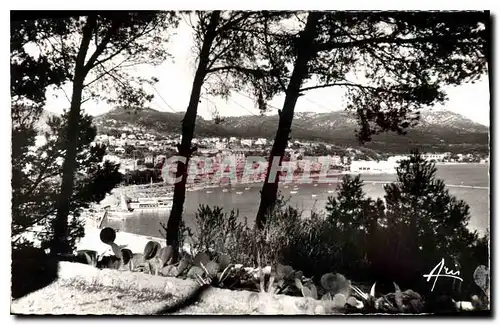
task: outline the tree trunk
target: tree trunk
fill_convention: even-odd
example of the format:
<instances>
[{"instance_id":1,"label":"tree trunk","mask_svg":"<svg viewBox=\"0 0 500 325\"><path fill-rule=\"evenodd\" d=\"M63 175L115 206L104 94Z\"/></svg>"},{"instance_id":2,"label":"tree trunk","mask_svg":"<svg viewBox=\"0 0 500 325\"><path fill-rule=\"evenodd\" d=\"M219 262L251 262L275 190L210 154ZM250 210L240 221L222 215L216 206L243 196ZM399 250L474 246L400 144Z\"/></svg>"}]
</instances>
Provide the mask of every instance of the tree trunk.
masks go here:
<instances>
[{"instance_id":1,"label":"tree trunk","mask_svg":"<svg viewBox=\"0 0 500 325\"><path fill-rule=\"evenodd\" d=\"M207 29L200 54L197 70L193 81L190 99L186 113L182 122L182 138L181 143L178 147L179 155L185 158L185 163L178 162L177 165L176 177L182 179L174 185L174 191L173 202L170 216L168 220L166 234L167 245L172 245L174 248L174 252L178 253L180 223L182 219L183 207L185 200L188 164L191 155L193 151L191 145L194 132L198 106L200 98L201 92L209 61L210 49L215 38L216 34L216 29L220 15L220 11L214 11L211 16L209 25Z\"/></svg>"},{"instance_id":2,"label":"tree trunk","mask_svg":"<svg viewBox=\"0 0 500 325\"><path fill-rule=\"evenodd\" d=\"M70 252L71 248L68 241L68 215L70 211L70 200L73 193L74 179L74 173L77 167L76 162L80 113L83 87L85 78L88 72L85 67L85 60L92 36L92 32L96 22L96 16L90 16L83 30L83 35L75 65L75 71L73 79L73 83L71 103L68 121L65 146L66 150L63 166L63 170L61 190L58 200L56 218L53 223L54 231L54 235L51 250L51 254L55 255L57 254Z\"/></svg>"},{"instance_id":3,"label":"tree trunk","mask_svg":"<svg viewBox=\"0 0 500 325\"><path fill-rule=\"evenodd\" d=\"M282 111L280 112L279 123L273 146L271 150L266 176L261 193L261 199L259 208L256 219L256 226L260 229L264 226L268 212L276 202L278 189L278 176L269 183L269 177L272 164L274 157L279 157L280 166L288 143L289 135L294 115L294 110L302 83L308 72L307 64L313 57L315 53L313 46L316 35L317 23L320 16L319 12L311 12L308 16L305 28L301 33L298 46L297 56L291 78L286 91L286 95Z\"/></svg>"}]
</instances>

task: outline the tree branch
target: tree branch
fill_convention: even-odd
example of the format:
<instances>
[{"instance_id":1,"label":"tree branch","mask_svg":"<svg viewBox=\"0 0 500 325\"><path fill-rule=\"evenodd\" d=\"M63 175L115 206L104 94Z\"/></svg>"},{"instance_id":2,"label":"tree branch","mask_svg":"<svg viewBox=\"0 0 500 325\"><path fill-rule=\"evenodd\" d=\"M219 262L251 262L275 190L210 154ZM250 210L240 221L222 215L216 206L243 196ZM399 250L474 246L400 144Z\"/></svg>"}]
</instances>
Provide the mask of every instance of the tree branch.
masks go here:
<instances>
[{"instance_id":1,"label":"tree branch","mask_svg":"<svg viewBox=\"0 0 500 325\"><path fill-rule=\"evenodd\" d=\"M238 66L223 66L219 67L215 67L207 70L206 73L210 73L220 71L231 71L231 70L240 72L242 73L251 74L258 77L262 77L266 74L270 74L271 72L269 71L258 69L247 68Z\"/></svg>"},{"instance_id":2,"label":"tree branch","mask_svg":"<svg viewBox=\"0 0 500 325\"><path fill-rule=\"evenodd\" d=\"M34 225L42 220L48 216L52 213L53 213L57 210L54 206L53 208L45 212L46 213L36 219L32 220L31 221L24 224L20 225L23 229L19 229L19 232L13 233L12 236L17 236L26 231L27 229L28 228Z\"/></svg>"},{"instance_id":3,"label":"tree branch","mask_svg":"<svg viewBox=\"0 0 500 325\"><path fill-rule=\"evenodd\" d=\"M108 75L113 78L113 79L119 83L123 86L127 86L124 83L115 76L109 72L106 71L102 65L100 65L104 71L104 73Z\"/></svg>"},{"instance_id":4,"label":"tree branch","mask_svg":"<svg viewBox=\"0 0 500 325\"><path fill-rule=\"evenodd\" d=\"M268 55L271 64L273 68L273 71L276 71L274 74L283 92L286 92L286 87L283 81L280 76L278 71L275 70L277 69L271 50L270 45L268 38L268 26L267 21L266 19L264 23L265 25L265 29L264 36L265 40L264 40Z\"/></svg>"},{"instance_id":5,"label":"tree branch","mask_svg":"<svg viewBox=\"0 0 500 325\"><path fill-rule=\"evenodd\" d=\"M341 83L330 83L314 86L302 88L298 92L303 92L316 89L326 88L338 86L342 87L353 87L366 90L366 89L374 91L378 91L392 93L398 93L384 88L383 88L364 85L348 82L345 82Z\"/></svg>"},{"instance_id":6,"label":"tree branch","mask_svg":"<svg viewBox=\"0 0 500 325\"><path fill-rule=\"evenodd\" d=\"M389 36L377 38L371 38L353 41L349 42L333 43L320 43L315 45L314 47L316 51L326 51L339 48L359 47L370 44L383 44L381 43L400 45L407 44L430 43L436 43L456 41L460 41L462 37L458 36L440 36L418 37L405 39L394 37Z\"/></svg>"},{"instance_id":7,"label":"tree branch","mask_svg":"<svg viewBox=\"0 0 500 325\"><path fill-rule=\"evenodd\" d=\"M45 175L45 173L50 165L56 160L51 158L54 158L57 151L52 151L48 157L44 160L45 162L38 175L37 179L36 179L31 183L32 185L30 189L25 193L23 195L27 196L31 195L31 194L42 181L53 175Z\"/></svg>"},{"instance_id":8,"label":"tree branch","mask_svg":"<svg viewBox=\"0 0 500 325\"><path fill-rule=\"evenodd\" d=\"M121 23L119 20L113 20L112 26L110 28L108 32L94 52L88 61L84 68L87 72L91 70L95 65L94 64L99 56L102 54L111 39L115 33L118 29Z\"/></svg>"},{"instance_id":9,"label":"tree branch","mask_svg":"<svg viewBox=\"0 0 500 325\"><path fill-rule=\"evenodd\" d=\"M94 15L89 15L86 23L83 29L82 41L76 58L75 65L75 72L73 77L73 81L75 84L75 76L77 71L83 70L79 78L83 79L78 81L83 83L83 81L85 78L88 71L85 68L85 60L88 50L92 35L93 30L97 22L97 17Z\"/></svg>"},{"instance_id":10,"label":"tree branch","mask_svg":"<svg viewBox=\"0 0 500 325\"><path fill-rule=\"evenodd\" d=\"M114 58L115 57L128 47L129 47L131 43L145 35L149 33L155 29L157 25L155 25L149 29L147 29L149 22L144 28L141 33L140 33L134 37L133 37L124 45L112 54L105 58L94 63L91 68L92 68L98 65L102 65L103 63L108 61ZM102 54L101 52L99 55Z\"/></svg>"},{"instance_id":11,"label":"tree branch","mask_svg":"<svg viewBox=\"0 0 500 325\"><path fill-rule=\"evenodd\" d=\"M229 42L218 54L214 55L214 58L209 61L207 65L207 69L210 70L212 67L221 56L233 45L234 41L234 39L231 39Z\"/></svg>"},{"instance_id":12,"label":"tree branch","mask_svg":"<svg viewBox=\"0 0 500 325\"><path fill-rule=\"evenodd\" d=\"M244 12L240 17L236 18L235 17L233 21L230 20L215 31L216 34L219 34L224 31L232 28L240 22L245 19L246 19L251 16L252 12L248 11L249 12Z\"/></svg>"},{"instance_id":13,"label":"tree branch","mask_svg":"<svg viewBox=\"0 0 500 325\"><path fill-rule=\"evenodd\" d=\"M120 67L123 63L127 62L130 58L130 57L125 59L124 60L114 67L108 70L104 70L104 71L105 72L101 74L93 80L83 86L84 87L86 87L97 81L110 72L115 70ZM102 65L100 66L104 69L104 68Z\"/></svg>"}]
</instances>

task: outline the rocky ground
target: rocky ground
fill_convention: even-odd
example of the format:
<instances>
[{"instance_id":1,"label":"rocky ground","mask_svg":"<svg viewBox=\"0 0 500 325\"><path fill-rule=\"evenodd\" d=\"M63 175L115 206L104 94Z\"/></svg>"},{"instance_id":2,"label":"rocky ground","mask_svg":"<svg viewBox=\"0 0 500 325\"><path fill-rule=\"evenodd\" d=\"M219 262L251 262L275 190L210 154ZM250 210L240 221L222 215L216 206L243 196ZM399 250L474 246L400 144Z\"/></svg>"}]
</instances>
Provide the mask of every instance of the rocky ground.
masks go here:
<instances>
[{"instance_id":1,"label":"rocky ground","mask_svg":"<svg viewBox=\"0 0 500 325\"><path fill-rule=\"evenodd\" d=\"M282 295L274 295L245 291L234 291L210 287L200 292L198 284L194 281L112 270L100 270L81 264L62 262L59 266L59 278L48 286L11 302L11 314L95 314L99 315L108 314L140 314L144 315L161 314L228 314L232 315L293 314L308 314L323 313L318 307L318 301L310 298L293 297ZM179 302L186 301L189 303L178 306ZM200 293L196 297L192 297L194 292Z\"/></svg>"}]
</instances>

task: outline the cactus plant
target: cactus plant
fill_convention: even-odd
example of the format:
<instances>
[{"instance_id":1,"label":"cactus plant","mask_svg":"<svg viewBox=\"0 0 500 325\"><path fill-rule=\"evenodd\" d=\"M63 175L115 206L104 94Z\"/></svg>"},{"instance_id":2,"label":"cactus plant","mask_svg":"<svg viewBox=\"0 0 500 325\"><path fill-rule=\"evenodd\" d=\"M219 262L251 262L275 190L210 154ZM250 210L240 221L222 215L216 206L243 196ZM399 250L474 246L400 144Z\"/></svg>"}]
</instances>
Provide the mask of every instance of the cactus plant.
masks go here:
<instances>
[{"instance_id":1,"label":"cactus plant","mask_svg":"<svg viewBox=\"0 0 500 325\"><path fill-rule=\"evenodd\" d=\"M98 259L96 251L86 250L79 250L81 251L77 251L77 260L79 259L85 261L86 264L96 267L97 265L97 259Z\"/></svg>"},{"instance_id":2,"label":"cactus plant","mask_svg":"<svg viewBox=\"0 0 500 325\"><path fill-rule=\"evenodd\" d=\"M193 279L197 279L197 276L202 276L204 273L204 271L201 267L197 266L192 266L189 270L187 274L187 277Z\"/></svg>"},{"instance_id":3,"label":"cactus plant","mask_svg":"<svg viewBox=\"0 0 500 325\"><path fill-rule=\"evenodd\" d=\"M122 249L121 250L122 259L124 263L125 264L126 264L132 259L133 255L132 251L129 249L124 249L126 248Z\"/></svg>"},{"instance_id":4,"label":"cactus plant","mask_svg":"<svg viewBox=\"0 0 500 325\"><path fill-rule=\"evenodd\" d=\"M417 293L411 290L402 291L396 283L392 283L394 284L395 291L379 297L375 296L376 283L374 283L369 294L363 293L359 288L352 286L354 293L359 297L360 297L364 305L363 310L367 312L403 313L421 313L424 309L424 303L421 296Z\"/></svg>"},{"instance_id":5,"label":"cactus plant","mask_svg":"<svg viewBox=\"0 0 500 325\"><path fill-rule=\"evenodd\" d=\"M170 264L171 260L172 260L173 254L174 251L173 246L169 245L160 249L158 256L161 262L162 266L162 267L166 265Z\"/></svg>"},{"instance_id":6,"label":"cactus plant","mask_svg":"<svg viewBox=\"0 0 500 325\"><path fill-rule=\"evenodd\" d=\"M331 293L333 297L338 293L342 293L345 297L349 297L351 292L351 282L345 278L342 274L336 273L337 274L331 273L326 273L321 277L320 282L322 286L325 291Z\"/></svg>"},{"instance_id":7,"label":"cactus plant","mask_svg":"<svg viewBox=\"0 0 500 325\"><path fill-rule=\"evenodd\" d=\"M224 254L218 254L217 261L219 264L221 269L225 269L231 264L231 260L229 256L230 255Z\"/></svg>"},{"instance_id":8,"label":"cactus plant","mask_svg":"<svg viewBox=\"0 0 500 325\"><path fill-rule=\"evenodd\" d=\"M143 254L145 259L148 260L149 260L153 258L157 255L161 248L161 245L157 242L153 241L149 241L145 246Z\"/></svg>"},{"instance_id":9,"label":"cactus plant","mask_svg":"<svg viewBox=\"0 0 500 325\"><path fill-rule=\"evenodd\" d=\"M210 260L210 257L204 252L201 252L197 253L193 260L193 265L198 266L200 266L200 263L202 263L206 265Z\"/></svg>"},{"instance_id":10,"label":"cactus plant","mask_svg":"<svg viewBox=\"0 0 500 325\"><path fill-rule=\"evenodd\" d=\"M100 240L104 243L109 245L115 241L116 237L116 232L113 228L107 227L106 227L102 229L100 233Z\"/></svg>"}]
</instances>

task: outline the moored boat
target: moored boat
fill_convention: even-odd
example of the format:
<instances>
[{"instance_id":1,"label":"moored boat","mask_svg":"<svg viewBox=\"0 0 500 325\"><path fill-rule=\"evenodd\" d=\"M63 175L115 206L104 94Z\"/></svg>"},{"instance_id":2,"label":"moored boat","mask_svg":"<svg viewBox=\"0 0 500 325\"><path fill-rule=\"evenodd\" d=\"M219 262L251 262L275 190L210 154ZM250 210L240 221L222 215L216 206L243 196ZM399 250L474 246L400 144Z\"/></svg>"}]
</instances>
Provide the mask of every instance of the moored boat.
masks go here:
<instances>
[{"instance_id":1,"label":"moored boat","mask_svg":"<svg viewBox=\"0 0 500 325\"><path fill-rule=\"evenodd\" d=\"M133 209L134 212L138 212L150 210L155 210L170 209L172 206L172 199L169 197L154 197L152 198L139 198L129 203L129 207Z\"/></svg>"}]
</instances>

